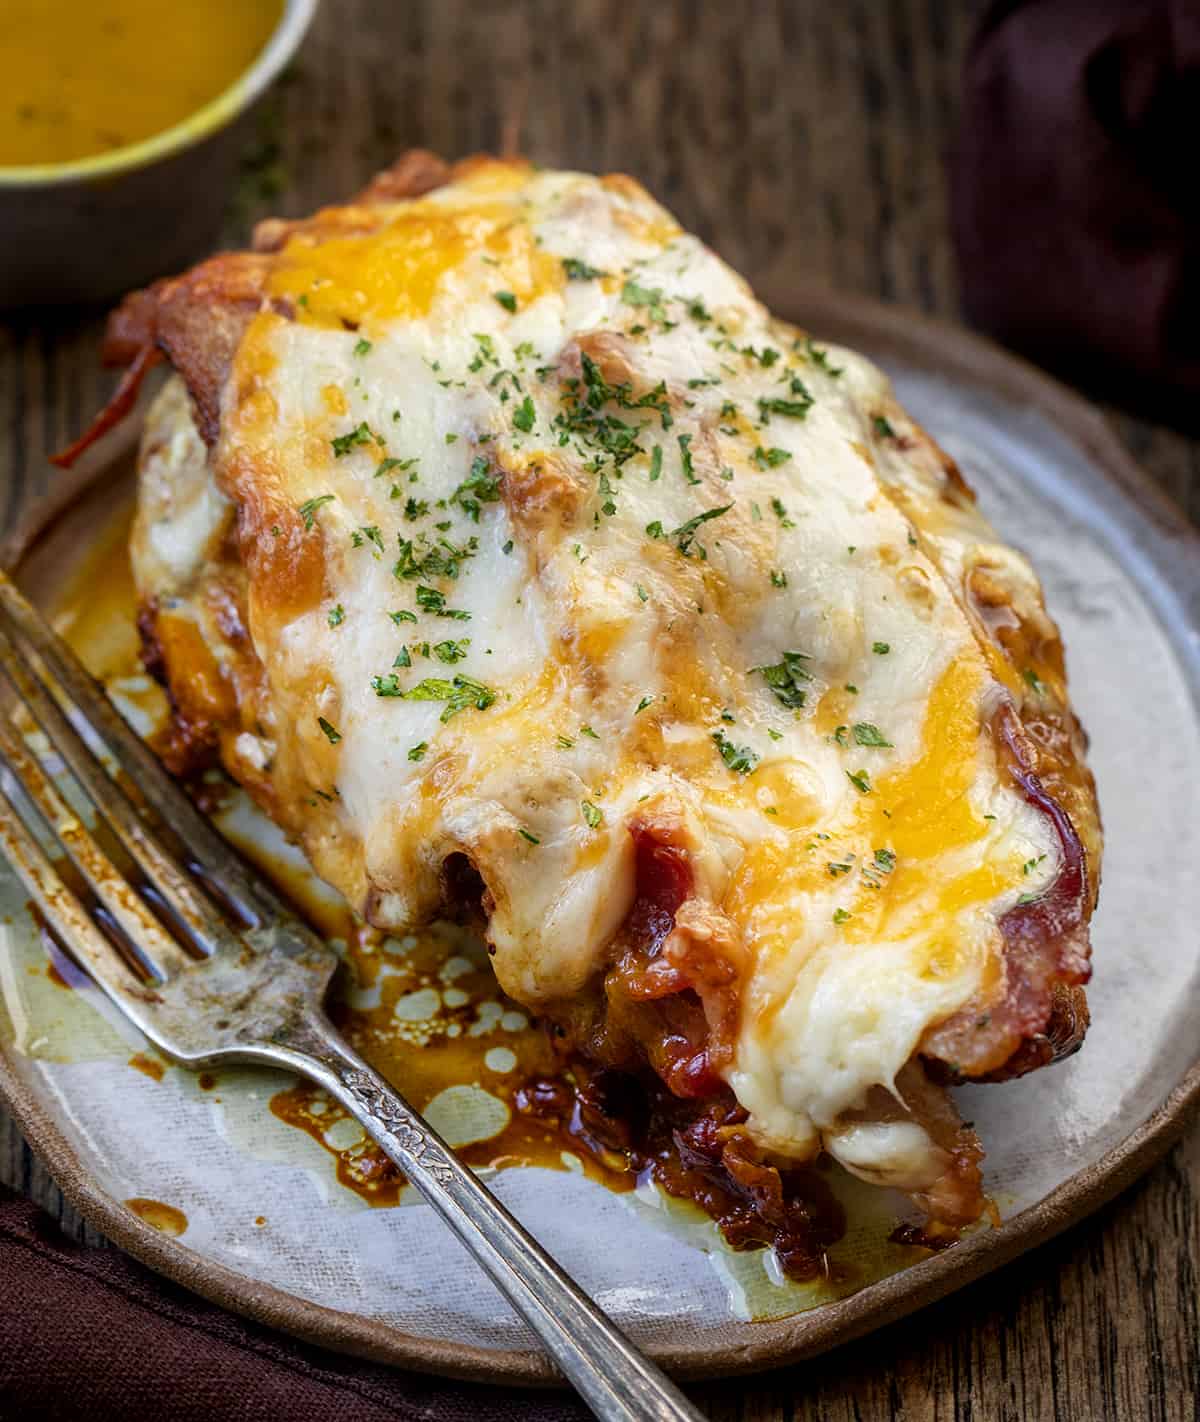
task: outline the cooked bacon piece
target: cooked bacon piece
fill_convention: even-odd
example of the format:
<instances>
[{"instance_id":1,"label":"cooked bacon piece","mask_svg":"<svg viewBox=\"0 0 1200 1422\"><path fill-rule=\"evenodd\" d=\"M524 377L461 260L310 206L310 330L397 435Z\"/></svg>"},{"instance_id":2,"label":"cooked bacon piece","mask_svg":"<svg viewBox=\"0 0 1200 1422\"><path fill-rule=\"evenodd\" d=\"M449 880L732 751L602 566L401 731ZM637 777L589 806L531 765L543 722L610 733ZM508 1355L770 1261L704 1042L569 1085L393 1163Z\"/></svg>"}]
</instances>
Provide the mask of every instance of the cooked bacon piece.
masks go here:
<instances>
[{"instance_id":1,"label":"cooked bacon piece","mask_svg":"<svg viewBox=\"0 0 1200 1422\"><path fill-rule=\"evenodd\" d=\"M1075 1050L1089 1021L1078 989L1088 982L1091 973L1088 928L1091 899L1084 849L1072 822L1059 803L1047 794L1033 770L1036 755L1011 704L1004 704L997 716L994 730L1012 774L1028 803L1039 811L1053 828L1060 854L1058 872L1046 890L1028 903L1018 903L998 920L1004 943L1003 979L996 997L974 1002L927 1033L921 1045L922 1055L942 1062L952 1077L1004 1080ZM1022 1051L1022 1044L1031 1039L1034 1044Z\"/></svg>"},{"instance_id":2,"label":"cooked bacon piece","mask_svg":"<svg viewBox=\"0 0 1200 1422\"><path fill-rule=\"evenodd\" d=\"M137 352L109 401L80 436L64 449L51 456L51 463L68 470L83 453L124 419L134 406L146 375L162 358L162 352L152 345L144 345Z\"/></svg>"}]
</instances>

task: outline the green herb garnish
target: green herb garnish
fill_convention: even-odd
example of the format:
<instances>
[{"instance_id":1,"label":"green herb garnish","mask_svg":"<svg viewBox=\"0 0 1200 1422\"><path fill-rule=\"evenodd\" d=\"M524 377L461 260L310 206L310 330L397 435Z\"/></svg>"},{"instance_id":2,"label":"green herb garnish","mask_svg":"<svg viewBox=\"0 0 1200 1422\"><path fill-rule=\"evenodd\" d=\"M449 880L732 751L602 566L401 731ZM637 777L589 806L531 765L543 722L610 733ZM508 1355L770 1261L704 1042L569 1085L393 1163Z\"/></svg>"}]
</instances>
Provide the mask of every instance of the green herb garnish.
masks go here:
<instances>
[{"instance_id":1,"label":"green herb garnish","mask_svg":"<svg viewBox=\"0 0 1200 1422\"><path fill-rule=\"evenodd\" d=\"M805 706L806 692L802 684L811 681L811 675L802 664L811 659L810 655L792 651L784 651L780 663L755 667L751 671L760 673L778 700L789 709L797 709Z\"/></svg>"},{"instance_id":2,"label":"green herb garnish","mask_svg":"<svg viewBox=\"0 0 1200 1422\"><path fill-rule=\"evenodd\" d=\"M888 741L874 724L865 722L854 723L852 728L854 739L859 746L869 747L890 748L893 744Z\"/></svg>"},{"instance_id":3,"label":"green herb garnish","mask_svg":"<svg viewBox=\"0 0 1200 1422\"><path fill-rule=\"evenodd\" d=\"M299 512L303 520L305 529L311 531L314 525L314 517L317 510L323 505L334 500L336 496L332 494L325 494L308 500L299 506Z\"/></svg>"},{"instance_id":4,"label":"green herb garnish","mask_svg":"<svg viewBox=\"0 0 1200 1422\"><path fill-rule=\"evenodd\" d=\"M360 423L352 430L335 438L331 442L334 455L339 458L350 454L355 447L367 444L378 439L365 421Z\"/></svg>"},{"instance_id":5,"label":"green herb garnish","mask_svg":"<svg viewBox=\"0 0 1200 1422\"><path fill-rule=\"evenodd\" d=\"M751 774L758 764L760 757L748 746L739 747L729 740L722 731L718 730L712 733L712 738L726 766L732 771L742 774Z\"/></svg>"}]
</instances>

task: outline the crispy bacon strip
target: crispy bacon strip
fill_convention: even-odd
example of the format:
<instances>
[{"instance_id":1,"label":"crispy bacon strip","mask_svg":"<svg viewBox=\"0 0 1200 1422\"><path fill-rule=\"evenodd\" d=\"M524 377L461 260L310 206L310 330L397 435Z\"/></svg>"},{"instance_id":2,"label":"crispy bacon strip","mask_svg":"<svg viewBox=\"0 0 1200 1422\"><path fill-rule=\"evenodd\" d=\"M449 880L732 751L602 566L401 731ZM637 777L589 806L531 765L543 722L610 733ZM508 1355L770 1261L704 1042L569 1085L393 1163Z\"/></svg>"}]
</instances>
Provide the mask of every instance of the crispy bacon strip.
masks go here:
<instances>
[{"instance_id":1,"label":"crispy bacon strip","mask_svg":"<svg viewBox=\"0 0 1200 1422\"><path fill-rule=\"evenodd\" d=\"M136 403L143 381L150 370L163 359L163 352L150 344L139 349L107 404L100 410L86 430L66 448L50 456L51 462L61 468L70 469L82 454L124 419Z\"/></svg>"},{"instance_id":2,"label":"crispy bacon strip","mask_svg":"<svg viewBox=\"0 0 1200 1422\"><path fill-rule=\"evenodd\" d=\"M992 726L1024 798L1050 822L1059 843L1060 859L1057 876L1044 893L1032 901L1015 905L998 922L1005 943L1003 980L994 1001L974 1002L927 1034L920 1048L924 1056L941 1062L952 1077L1004 1081L1077 1049L1089 1021L1082 987L1090 978L1090 952L1087 926L1090 894L1085 852L1066 810L1048 794L1035 773L1036 754L1011 703L1003 705Z\"/></svg>"}]
</instances>

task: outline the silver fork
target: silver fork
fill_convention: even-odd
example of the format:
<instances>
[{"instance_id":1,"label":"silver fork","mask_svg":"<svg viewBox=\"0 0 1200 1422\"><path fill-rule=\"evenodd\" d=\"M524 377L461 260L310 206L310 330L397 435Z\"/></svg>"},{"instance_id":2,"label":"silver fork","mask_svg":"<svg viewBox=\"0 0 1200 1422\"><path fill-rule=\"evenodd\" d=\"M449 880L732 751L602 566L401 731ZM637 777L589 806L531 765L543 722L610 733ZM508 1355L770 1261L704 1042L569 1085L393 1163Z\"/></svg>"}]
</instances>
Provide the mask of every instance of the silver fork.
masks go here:
<instances>
[{"instance_id":1,"label":"silver fork","mask_svg":"<svg viewBox=\"0 0 1200 1422\"><path fill-rule=\"evenodd\" d=\"M20 809L0 783L0 844L53 933L116 1006L167 1058L196 1070L233 1061L282 1067L316 1082L355 1117L454 1231L532 1329L598 1418L613 1422L702 1418L664 1374L640 1353L456 1156L423 1118L336 1033L321 1006L337 961L334 954L224 842L118 714L100 687L6 575L0 572L0 666L15 695L0 718L0 757L25 794ZM31 749L17 720L22 708L57 752L136 868L136 883L114 863ZM87 889L81 896L66 883L26 818L56 839ZM137 805L75 727L80 716L145 803Z\"/></svg>"}]
</instances>

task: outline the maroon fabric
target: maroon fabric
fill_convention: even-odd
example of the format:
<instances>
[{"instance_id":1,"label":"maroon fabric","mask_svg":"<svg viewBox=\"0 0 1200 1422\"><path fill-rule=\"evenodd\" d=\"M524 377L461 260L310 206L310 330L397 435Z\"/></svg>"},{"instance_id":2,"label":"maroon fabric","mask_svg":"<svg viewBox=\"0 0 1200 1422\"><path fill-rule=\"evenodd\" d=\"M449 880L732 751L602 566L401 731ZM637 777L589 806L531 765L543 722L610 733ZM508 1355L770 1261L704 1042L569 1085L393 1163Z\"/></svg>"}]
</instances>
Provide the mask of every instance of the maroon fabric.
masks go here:
<instances>
[{"instance_id":1,"label":"maroon fabric","mask_svg":"<svg viewBox=\"0 0 1200 1422\"><path fill-rule=\"evenodd\" d=\"M965 308L971 319L1015 347L1127 404L1194 424L1200 391L1200 189L1193 156L1200 127L1200 3L1196 0L999 0L987 8L965 64L961 124L951 161L953 219Z\"/></svg>"},{"instance_id":2,"label":"maroon fabric","mask_svg":"<svg viewBox=\"0 0 1200 1422\"><path fill-rule=\"evenodd\" d=\"M69 1241L47 1215L0 1189L0 1418L5 1422L73 1422L81 1418L130 1418L142 1422L252 1422L293 1418L313 1422L576 1422L590 1415L568 1395L451 1383L399 1372L302 1346L237 1318L170 1285L114 1249L90 1249Z\"/></svg>"}]
</instances>

